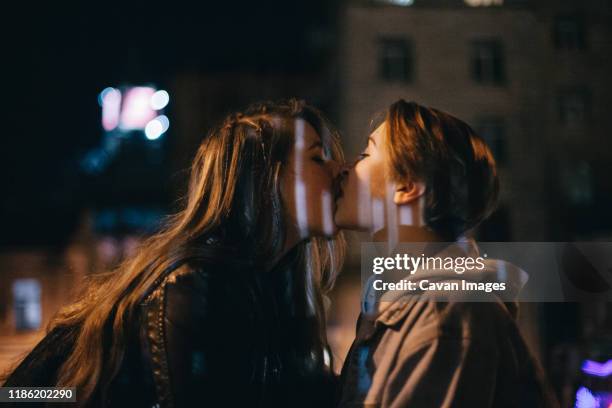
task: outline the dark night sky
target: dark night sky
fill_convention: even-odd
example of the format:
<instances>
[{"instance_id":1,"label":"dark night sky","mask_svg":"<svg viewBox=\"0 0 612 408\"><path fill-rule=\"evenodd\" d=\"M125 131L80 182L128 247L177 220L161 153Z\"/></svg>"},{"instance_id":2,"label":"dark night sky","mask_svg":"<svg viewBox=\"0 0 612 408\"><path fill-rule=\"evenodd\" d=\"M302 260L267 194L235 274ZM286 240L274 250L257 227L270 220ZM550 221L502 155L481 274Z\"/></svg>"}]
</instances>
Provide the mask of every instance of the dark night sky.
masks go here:
<instances>
[{"instance_id":1,"label":"dark night sky","mask_svg":"<svg viewBox=\"0 0 612 408\"><path fill-rule=\"evenodd\" d=\"M79 209L90 204L86 180L79 171L78 160L80 154L98 143L101 135L96 97L101 89L112 84L152 82L164 84L180 71L250 71L279 73L318 70L322 57L308 36L314 30L329 30L333 25L333 13L328 2L321 0L275 2L213 2L189 6L173 3L149 2L122 4L107 2L82 2L77 5L63 5L59 2L41 6L29 3L21 9L6 14L9 23L3 27L4 49L2 144L3 187L0 215L1 222L0 245L45 244L61 242L74 227Z\"/></svg>"}]
</instances>

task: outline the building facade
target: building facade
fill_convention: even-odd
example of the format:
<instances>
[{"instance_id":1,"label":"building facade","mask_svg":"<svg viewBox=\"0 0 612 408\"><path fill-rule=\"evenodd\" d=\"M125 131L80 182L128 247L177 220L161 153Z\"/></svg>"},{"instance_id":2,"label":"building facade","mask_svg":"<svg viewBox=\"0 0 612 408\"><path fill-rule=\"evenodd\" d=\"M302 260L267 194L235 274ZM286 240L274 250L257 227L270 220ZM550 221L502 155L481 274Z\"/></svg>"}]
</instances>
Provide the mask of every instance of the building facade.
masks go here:
<instances>
[{"instance_id":1,"label":"building facade","mask_svg":"<svg viewBox=\"0 0 612 408\"><path fill-rule=\"evenodd\" d=\"M589 208L610 201L605 185L612 157L610 150L596 147L605 145L606 106L611 106L609 76L612 51L609 5L599 1L530 2L526 1L474 0L401 1L349 2L343 12L339 53L339 114L348 156L357 154L364 146L372 119L394 101L401 98L441 109L467 121L490 145L498 162L502 184L501 205L490 226L485 226L481 232L482 239L532 241L599 236L610 230L611 223L605 218L603 228L591 219Z\"/></svg>"},{"instance_id":2,"label":"building facade","mask_svg":"<svg viewBox=\"0 0 612 408\"><path fill-rule=\"evenodd\" d=\"M487 241L537 241L608 240L612 235L612 181L612 151L607 118L612 96L610 76L612 69L612 6L605 0L520 1L500 0L382 0L347 2L342 12L338 51L338 114L348 158L365 148L372 124L389 105L400 98L440 109L465 120L487 141L497 159L501 183L500 209L477 232L477 238ZM593 347L580 346L609 335L608 326L612 310L607 304L532 304L522 304L519 324L531 348L540 358L564 406L573 404L581 361ZM349 246L349 272L358 280L359 238Z\"/></svg>"}]
</instances>

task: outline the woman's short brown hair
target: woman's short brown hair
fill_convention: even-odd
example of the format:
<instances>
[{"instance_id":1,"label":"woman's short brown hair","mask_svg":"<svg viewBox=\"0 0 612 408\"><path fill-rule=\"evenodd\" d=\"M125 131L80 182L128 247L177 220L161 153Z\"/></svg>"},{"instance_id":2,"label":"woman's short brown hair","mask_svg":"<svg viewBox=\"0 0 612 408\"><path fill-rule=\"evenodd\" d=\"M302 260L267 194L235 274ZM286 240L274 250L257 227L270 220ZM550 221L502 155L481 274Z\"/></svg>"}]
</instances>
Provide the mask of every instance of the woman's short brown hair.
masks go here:
<instances>
[{"instance_id":1,"label":"woman's short brown hair","mask_svg":"<svg viewBox=\"0 0 612 408\"><path fill-rule=\"evenodd\" d=\"M478 225L492 213L496 206L499 192L499 182L494 158L487 145L468 124L444 112L400 99L389 107L386 117L388 143L386 143L390 166L391 178L395 180L418 180L426 184L424 219L427 225L446 239L454 239Z\"/></svg>"}]
</instances>

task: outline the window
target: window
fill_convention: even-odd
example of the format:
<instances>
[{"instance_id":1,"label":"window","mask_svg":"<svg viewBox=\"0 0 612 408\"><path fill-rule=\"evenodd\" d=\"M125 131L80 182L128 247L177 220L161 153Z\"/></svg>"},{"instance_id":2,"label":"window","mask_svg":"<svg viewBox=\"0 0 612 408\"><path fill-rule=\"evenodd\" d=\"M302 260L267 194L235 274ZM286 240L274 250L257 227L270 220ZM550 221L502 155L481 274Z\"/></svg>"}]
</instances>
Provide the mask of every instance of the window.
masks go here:
<instances>
[{"instance_id":1,"label":"window","mask_svg":"<svg viewBox=\"0 0 612 408\"><path fill-rule=\"evenodd\" d=\"M571 164L563 168L564 191L571 204L578 206L591 204L592 198L592 182L591 167L589 163L585 161L578 161L577 163Z\"/></svg>"},{"instance_id":2,"label":"window","mask_svg":"<svg viewBox=\"0 0 612 408\"><path fill-rule=\"evenodd\" d=\"M382 3L390 4L398 6L402 6L407 7L414 5L414 0L377 0Z\"/></svg>"},{"instance_id":3,"label":"window","mask_svg":"<svg viewBox=\"0 0 612 408\"><path fill-rule=\"evenodd\" d=\"M414 74L414 63L413 48L411 42L405 39L393 38L385 38L380 40L379 74L381 78L386 81L412 82Z\"/></svg>"},{"instance_id":4,"label":"window","mask_svg":"<svg viewBox=\"0 0 612 408\"><path fill-rule=\"evenodd\" d=\"M484 7L497 6L501 6L505 3L504 2L503 0L464 0L465 4L471 7Z\"/></svg>"},{"instance_id":5,"label":"window","mask_svg":"<svg viewBox=\"0 0 612 408\"><path fill-rule=\"evenodd\" d=\"M476 131L479 136L483 138L491 150L498 165L502 165L506 163L507 159L505 124L503 118L493 117L488 117L486 118L482 118L477 121Z\"/></svg>"},{"instance_id":6,"label":"window","mask_svg":"<svg viewBox=\"0 0 612 408\"><path fill-rule=\"evenodd\" d=\"M569 125L581 124L588 120L590 108L590 101L589 92L583 88L576 88L572 89L566 89L559 92L558 105L558 111L559 119L562 124Z\"/></svg>"},{"instance_id":7,"label":"window","mask_svg":"<svg viewBox=\"0 0 612 408\"><path fill-rule=\"evenodd\" d=\"M501 41L496 40L477 40L472 42L471 66L472 76L475 82L483 84L501 85L505 80L505 74L503 52Z\"/></svg>"},{"instance_id":8,"label":"window","mask_svg":"<svg viewBox=\"0 0 612 408\"><path fill-rule=\"evenodd\" d=\"M18 279L13 282L12 288L13 296L13 303L15 327L17 331L40 329L42 317L41 303L40 299L41 295L41 288L39 282L35 279Z\"/></svg>"},{"instance_id":9,"label":"window","mask_svg":"<svg viewBox=\"0 0 612 408\"><path fill-rule=\"evenodd\" d=\"M554 26L554 41L556 49L575 50L581 50L585 49L585 40L584 25L582 19L576 16L560 16L555 19Z\"/></svg>"}]
</instances>

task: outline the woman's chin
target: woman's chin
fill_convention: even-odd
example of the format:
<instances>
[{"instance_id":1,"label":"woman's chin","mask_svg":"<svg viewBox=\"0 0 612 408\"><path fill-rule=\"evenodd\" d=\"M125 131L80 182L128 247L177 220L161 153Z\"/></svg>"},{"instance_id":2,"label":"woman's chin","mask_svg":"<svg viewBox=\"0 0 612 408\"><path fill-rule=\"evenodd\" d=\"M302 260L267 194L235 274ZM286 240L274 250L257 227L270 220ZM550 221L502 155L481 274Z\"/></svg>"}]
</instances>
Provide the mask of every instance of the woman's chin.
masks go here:
<instances>
[{"instance_id":1,"label":"woman's chin","mask_svg":"<svg viewBox=\"0 0 612 408\"><path fill-rule=\"evenodd\" d=\"M334 222L338 230L347 230L367 232L371 230L371 225L362 225L356 217L352 217L340 211L337 211L334 217Z\"/></svg>"},{"instance_id":2,"label":"woman's chin","mask_svg":"<svg viewBox=\"0 0 612 408\"><path fill-rule=\"evenodd\" d=\"M337 211L334 217L334 222L337 229L342 230L350 230L357 229L358 226L344 215L343 213Z\"/></svg>"},{"instance_id":3,"label":"woman's chin","mask_svg":"<svg viewBox=\"0 0 612 408\"><path fill-rule=\"evenodd\" d=\"M333 222L331 225L319 226L320 225L315 226L311 225L308 230L299 235L302 240L308 240L312 238L334 239L339 234L340 230Z\"/></svg>"}]
</instances>

